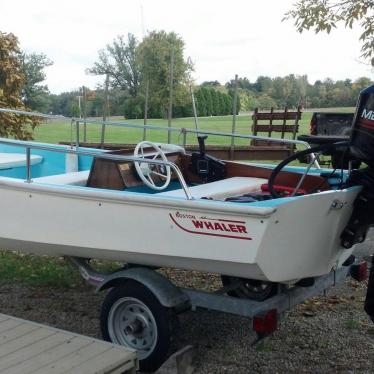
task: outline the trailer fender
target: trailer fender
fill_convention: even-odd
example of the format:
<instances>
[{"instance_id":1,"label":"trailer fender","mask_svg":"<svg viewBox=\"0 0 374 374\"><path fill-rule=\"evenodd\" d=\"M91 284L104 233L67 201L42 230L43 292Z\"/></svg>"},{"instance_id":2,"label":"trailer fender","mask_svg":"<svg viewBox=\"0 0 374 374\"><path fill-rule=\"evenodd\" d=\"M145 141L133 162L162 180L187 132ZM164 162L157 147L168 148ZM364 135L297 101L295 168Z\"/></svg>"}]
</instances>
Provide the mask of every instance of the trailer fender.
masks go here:
<instances>
[{"instance_id":1,"label":"trailer fender","mask_svg":"<svg viewBox=\"0 0 374 374\"><path fill-rule=\"evenodd\" d=\"M126 281L131 279L140 283L149 289L157 298L164 307L172 308L186 306L190 304L189 297L184 293L167 278L161 274L153 270L142 267L137 267L116 272L106 277L99 285L96 289L97 292L110 288L122 285L125 285Z\"/></svg>"}]
</instances>

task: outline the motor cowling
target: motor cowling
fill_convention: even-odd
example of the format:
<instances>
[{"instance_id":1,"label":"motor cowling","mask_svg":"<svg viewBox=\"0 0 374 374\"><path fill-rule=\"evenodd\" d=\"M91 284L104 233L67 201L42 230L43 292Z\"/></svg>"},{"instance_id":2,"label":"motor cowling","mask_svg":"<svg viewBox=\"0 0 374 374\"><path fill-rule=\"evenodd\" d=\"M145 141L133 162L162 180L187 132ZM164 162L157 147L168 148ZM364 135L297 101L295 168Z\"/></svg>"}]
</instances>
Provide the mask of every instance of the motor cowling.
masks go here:
<instances>
[{"instance_id":1,"label":"motor cowling","mask_svg":"<svg viewBox=\"0 0 374 374\"><path fill-rule=\"evenodd\" d=\"M374 167L374 84L361 92L359 97L355 115L353 120L351 132L350 150L351 158L365 162L369 167Z\"/></svg>"}]
</instances>

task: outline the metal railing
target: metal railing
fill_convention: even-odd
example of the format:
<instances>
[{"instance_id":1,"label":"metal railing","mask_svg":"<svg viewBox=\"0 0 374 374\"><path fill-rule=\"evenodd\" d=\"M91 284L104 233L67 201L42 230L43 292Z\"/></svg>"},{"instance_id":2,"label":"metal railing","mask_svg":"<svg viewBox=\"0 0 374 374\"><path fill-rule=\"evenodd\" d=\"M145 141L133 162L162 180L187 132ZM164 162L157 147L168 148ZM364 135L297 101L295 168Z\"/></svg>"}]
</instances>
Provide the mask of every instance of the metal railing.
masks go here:
<instances>
[{"instance_id":1,"label":"metal railing","mask_svg":"<svg viewBox=\"0 0 374 374\"><path fill-rule=\"evenodd\" d=\"M198 130L191 128L184 128L168 127L153 125L140 125L123 122L106 121L96 120L87 120L77 119L73 118L71 124L75 123L76 129L76 146L79 147L80 131L80 124L89 125L102 125L101 140L100 142L102 149L105 143L105 129L107 125L118 127L122 127L143 130L157 130L166 131L170 134L172 132L182 134L183 138L183 147L185 147L187 142L187 136L188 134L217 136L228 137L232 139L234 138L269 141L282 144L303 145L306 149L310 149L311 147L308 142L294 139L284 139L253 135L237 134L214 131ZM314 164L319 169L321 168L318 161L317 156L311 153L311 156L314 157Z\"/></svg>"},{"instance_id":2,"label":"metal railing","mask_svg":"<svg viewBox=\"0 0 374 374\"><path fill-rule=\"evenodd\" d=\"M82 149L64 148L64 146L57 148L54 146L35 144L31 142L7 139L0 139L0 144L10 145L22 148L25 148L26 154L26 182L30 183L32 182L31 161L31 150L34 149L67 154L73 154L85 156L98 157L111 160L130 162L146 163L148 164L161 165L169 167L174 171L188 200L192 200L193 198L179 168L175 163L168 161L150 159L131 156L125 156L109 154L103 152L97 151L96 152L83 150Z\"/></svg>"},{"instance_id":3,"label":"metal railing","mask_svg":"<svg viewBox=\"0 0 374 374\"><path fill-rule=\"evenodd\" d=\"M52 119L63 119L71 121L71 146L75 145L78 149L80 145L80 124L87 125L101 125L102 127L100 143L102 147L105 143L105 136L106 132L105 129L107 125L118 127L130 128L142 130L148 129L166 131L169 133L173 132L178 133L183 135L183 146L186 146L186 142L187 134L219 136L244 139L268 141L283 144L301 145L308 149L312 148L307 142L298 140L267 137L263 136L239 134L213 131L208 131L200 129L198 130L191 128L181 128L152 125L140 125L118 121L108 121L65 117L63 116L50 115L33 112L22 111L0 108L0 112L8 112L22 115L35 116ZM315 166L319 169L321 168L318 161L317 156L313 153L311 153L311 157L313 157ZM73 140L73 127L74 123L76 127L75 136L75 143Z\"/></svg>"}]
</instances>

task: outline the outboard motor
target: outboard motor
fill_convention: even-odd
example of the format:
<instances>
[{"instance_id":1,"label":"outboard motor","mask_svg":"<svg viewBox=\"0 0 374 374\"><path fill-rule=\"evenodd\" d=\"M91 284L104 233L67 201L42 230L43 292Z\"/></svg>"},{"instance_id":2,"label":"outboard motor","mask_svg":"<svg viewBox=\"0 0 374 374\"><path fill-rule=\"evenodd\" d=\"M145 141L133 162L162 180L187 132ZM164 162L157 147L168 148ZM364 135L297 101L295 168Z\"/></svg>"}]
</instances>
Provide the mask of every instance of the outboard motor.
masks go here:
<instances>
[{"instance_id":1,"label":"outboard motor","mask_svg":"<svg viewBox=\"0 0 374 374\"><path fill-rule=\"evenodd\" d=\"M364 162L369 166L365 169L353 170L350 174L346 184L347 187L358 185L363 187L354 204L354 209L352 215L348 224L341 236L342 244L345 248L350 248L355 244L364 241L369 227L374 224L374 84L361 92L358 103L352 126L350 143L349 147L350 155L350 159Z\"/></svg>"},{"instance_id":2,"label":"outboard motor","mask_svg":"<svg viewBox=\"0 0 374 374\"><path fill-rule=\"evenodd\" d=\"M352 170L347 181L347 186L362 185L362 190L357 197L354 203L354 208L349 221L341 236L342 245L346 248L350 248L356 243L364 241L366 237L369 227L374 225L374 84L361 92L359 98L352 126L350 146L350 158L364 162L369 166L365 169ZM374 322L374 263L372 263L365 303L365 310Z\"/></svg>"},{"instance_id":3,"label":"outboard motor","mask_svg":"<svg viewBox=\"0 0 374 374\"><path fill-rule=\"evenodd\" d=\"M374 84L361 92L359 98L352 126L350 150L353 158L359 160L363 161L370 167L374 167Z\"/></svg>"}]
</instances>

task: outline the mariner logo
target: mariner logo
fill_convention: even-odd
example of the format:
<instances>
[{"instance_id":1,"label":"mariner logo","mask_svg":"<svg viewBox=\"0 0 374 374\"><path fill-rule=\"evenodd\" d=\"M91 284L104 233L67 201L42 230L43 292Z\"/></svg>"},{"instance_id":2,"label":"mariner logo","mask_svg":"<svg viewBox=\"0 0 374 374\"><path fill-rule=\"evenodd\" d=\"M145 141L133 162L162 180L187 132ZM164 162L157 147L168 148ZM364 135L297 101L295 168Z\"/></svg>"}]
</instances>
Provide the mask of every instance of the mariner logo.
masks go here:
<instances>
[{"instance_id":1,"label":"mariner logo","mask_svg":"<svg viewBox=\"0 0 374 374\"><path fill-rule=\"evenodd\" d=\"M367 110L364 108L362 112L361 117L362 118L373 120L374 120L374 114L373 110Z\"/></svg>"},{"instance_id":2,"label":"mariner logo","mask_svg":"<svg viewBox=\"0 0 374 374\"><path fill-rule=\"evenodd\" d=\"M203 216L198 216L195 214L177 212L175 213L168 213L172 221L177 227L186 232L192 234L204 235L235 239L252 240L248 233L247 227L245 221L232 220L224 217L214 218Z\"/></svg>"},{"instance_id":3,"label":"mariner logo","mask_svg":"<svg viewBox=\"0 0 374 374\"><path fill-rule=\"evenodd\" d=\"M374 112L373 110L369 110L365 108L364 108L361 114L361 116L357 126L363 129L370 130L370 132L372 132L374 128Z\"/></svg>"}]
</instances>

